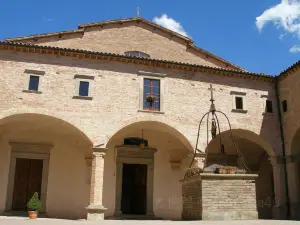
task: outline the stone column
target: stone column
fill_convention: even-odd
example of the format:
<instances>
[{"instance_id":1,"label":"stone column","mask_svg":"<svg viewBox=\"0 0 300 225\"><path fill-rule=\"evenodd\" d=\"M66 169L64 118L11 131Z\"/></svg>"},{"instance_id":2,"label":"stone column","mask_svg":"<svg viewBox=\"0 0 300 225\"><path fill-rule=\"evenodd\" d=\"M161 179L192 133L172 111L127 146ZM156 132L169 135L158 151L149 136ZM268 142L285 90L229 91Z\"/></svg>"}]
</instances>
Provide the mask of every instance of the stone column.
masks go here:
<instances>
[{"instance_id":1,"label":"stone column","mask_svg":"<svg viewBox=\"0 0 300 225\"><path fill-rule=\"evenodd\" d=\"M300 196L299 173L299 168L298 170L299 165L299 161L298 157L291 156L287 156L287 163L288 183L289 194L290 204L290 219L295 220L296 220L300 219Z\"/></svg>"},{"instance_id":2,"label":"stone column","mask_svg":"<svg viewBox=\"0 0 300 225\"><path fill-rule=\"evenodd\" d=\"M87 208L87 220L103 220L104 218L104 213L106 209L103 205L102 199L103 193L103 187L104 165L104 157L107 149L105 148L93 148L92 170L91 177L90 198L90 204Z\"/></svg>"},{"instance_id":3,"label":"stone column","mask_svg":"<svg viewBox=\"0 0 300 225\"><path fill-rule=\"evenodd\" d=\"M284 159L280 156L274 156L269 158L273 168L273 182L275 198L272 202L274 203L273 210L273 218L275 219L282 220L287 219L287 208L286 187L285 176Z\"/></svg>"}]
</instances>

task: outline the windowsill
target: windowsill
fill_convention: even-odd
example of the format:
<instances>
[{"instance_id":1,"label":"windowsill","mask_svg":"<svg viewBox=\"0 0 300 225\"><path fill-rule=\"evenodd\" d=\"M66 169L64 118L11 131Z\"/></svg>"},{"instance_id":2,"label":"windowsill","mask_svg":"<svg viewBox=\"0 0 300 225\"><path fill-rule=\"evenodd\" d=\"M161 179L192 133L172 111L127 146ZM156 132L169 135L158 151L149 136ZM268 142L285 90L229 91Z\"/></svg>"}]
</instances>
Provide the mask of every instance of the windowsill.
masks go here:
<instances>
[{"instance_id":1,"label":"windowsill","mask_svg":"<svg viewBox=\"0 0 300 225\"><path fill-rule=\"evenodd\" d=\"M138 110L138 112L152 113L163 114L165 114L165 112L152 110L147 110L141 109L143 110Z\"/></svg>"},{"instance_id":2,"label":"windowsill","mask_svg":"<svg viewBox=\"0 0 300 225\"><path fill-rule=\"evenodd\" d=\"M40 91L28 90L24 90L21 92L28 93L41 94L43 93Z\"/></svg>"},{"instance_id":3,"label":"windowsill","mask_svg":"<svg viewBox=\"0 0 300 225\"><path fill-rule=\"evenodd\" d=\"M73 99L77 99L88 100L92 100L93 98L94 97L86 96L73 96Z\"/></svg>"},{"instance_id":4,"label":"windowsill","mask_svg":"<svg viewBox=\"0 0 300 225\"><path fill-rule=\"evenodd\" d=\"M244 113L244 114L248 112L248 110L240 109L232 109L232 112L239 113Z\"/></svg>"},{"instance_id":5,"label":"windowsill","mask_svg":"<svg viewBox=\"0 0 300 225\"><path fill-rule=\"evenodd\" d=\"M272 113L268 112L263 112L262 115L265 116L275 116L275 113L273 111Z\"/></svg>"}]
</instances>

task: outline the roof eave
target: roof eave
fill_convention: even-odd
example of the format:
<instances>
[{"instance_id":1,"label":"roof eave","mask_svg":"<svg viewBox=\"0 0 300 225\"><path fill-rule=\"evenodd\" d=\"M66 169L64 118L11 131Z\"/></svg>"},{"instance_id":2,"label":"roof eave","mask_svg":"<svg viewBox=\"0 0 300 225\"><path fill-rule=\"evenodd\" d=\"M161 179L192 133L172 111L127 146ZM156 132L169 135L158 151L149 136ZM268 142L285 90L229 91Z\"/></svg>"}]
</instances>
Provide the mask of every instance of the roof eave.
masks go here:
<instances>
[{"instance_id":1,"label":"roof eave","mask_svg":"<svg viewBox=\"0 0 300 225\"><path fill-rule=\"evenodd\" d=\"M142 58L138 57L133 57L111 53L95 52L83 50L75 49L60 48L58 47L44 46L25 43L11 42L6 42L0 41L0 50L6 50L19 51L31 53L37 53L59 55L63 56L67 56L80 57L93 59L112 60L122 62L126 61L126 63L136 63L148 65L156 67L171 68L185 70L195 72L200 71L205 72L209 71L215 74L225 75L230 76L245 77L249 79L256 80L261 80L269 82L274 82L275 78L270 75L265 75L243 71L237 70L233 70L221 68L186 63L170 61L155 59ZM73 55L68 53L75 53ZM81 57L77 56L81 54Z\"/></svg>"}]
</instances>

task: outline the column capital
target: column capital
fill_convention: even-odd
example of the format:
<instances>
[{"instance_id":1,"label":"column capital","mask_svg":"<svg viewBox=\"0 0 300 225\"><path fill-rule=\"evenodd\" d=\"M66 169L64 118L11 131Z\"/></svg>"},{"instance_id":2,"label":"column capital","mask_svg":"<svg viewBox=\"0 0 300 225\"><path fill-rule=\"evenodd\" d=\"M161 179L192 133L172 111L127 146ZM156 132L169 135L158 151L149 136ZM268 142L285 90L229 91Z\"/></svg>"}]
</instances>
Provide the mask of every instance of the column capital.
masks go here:
<instances>
[{"instance_id":1,"label":"column capital","mask_svg":"<svg viewBox=\"0 0 300 225\"><path fill-rule=\"evenodd\" d=\"M271 156L270 155L269 160L273 167L274 166L283 165L284 163L284 157L282 156Z\"/></svg>"},{"instance_id":2,"label":"column capital","mask_svg":"<svg viewBox=\"0 0 300 225\"><path fill-rule=\"evenodd\" d=\"M106 153L108 149L107 148L93 147L92 146L93 155L96 157L101 157L105 156Z\"/></svg>"},{"instance_id":3,"label":"column capital","mask_svg":"<svg viewBox=\"0 0 300 225\"><path fill-rule=\"evenodd\" d=\"M288 164L293 163L299 163L300 161L300 154L296 154L298 155L290 155L286 156L286 161Z\"/></svg>"}]
</instances>

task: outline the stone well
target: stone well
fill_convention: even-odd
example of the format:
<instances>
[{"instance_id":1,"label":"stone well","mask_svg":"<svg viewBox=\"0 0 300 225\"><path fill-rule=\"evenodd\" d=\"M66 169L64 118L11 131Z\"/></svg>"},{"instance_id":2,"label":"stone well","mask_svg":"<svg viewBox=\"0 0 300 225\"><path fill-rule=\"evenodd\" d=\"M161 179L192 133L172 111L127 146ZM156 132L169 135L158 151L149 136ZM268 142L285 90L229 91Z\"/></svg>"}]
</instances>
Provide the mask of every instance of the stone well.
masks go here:
<instances>
[{"instance_id":1,"label":"stone well","mask_svg":"<svg viewBox=\"0 0 300 225\"><path fill-rule=\"evenodd\" d=\"M200 174L186 178L180 181L182 184L182 195L183 199L182 220L238 220L242 219L249 220L258 219L258 215L256 199L256 186L255 182L258 175L256 174L226 174L204 173L200 173Z\"/></svg>"}]
</instances>

